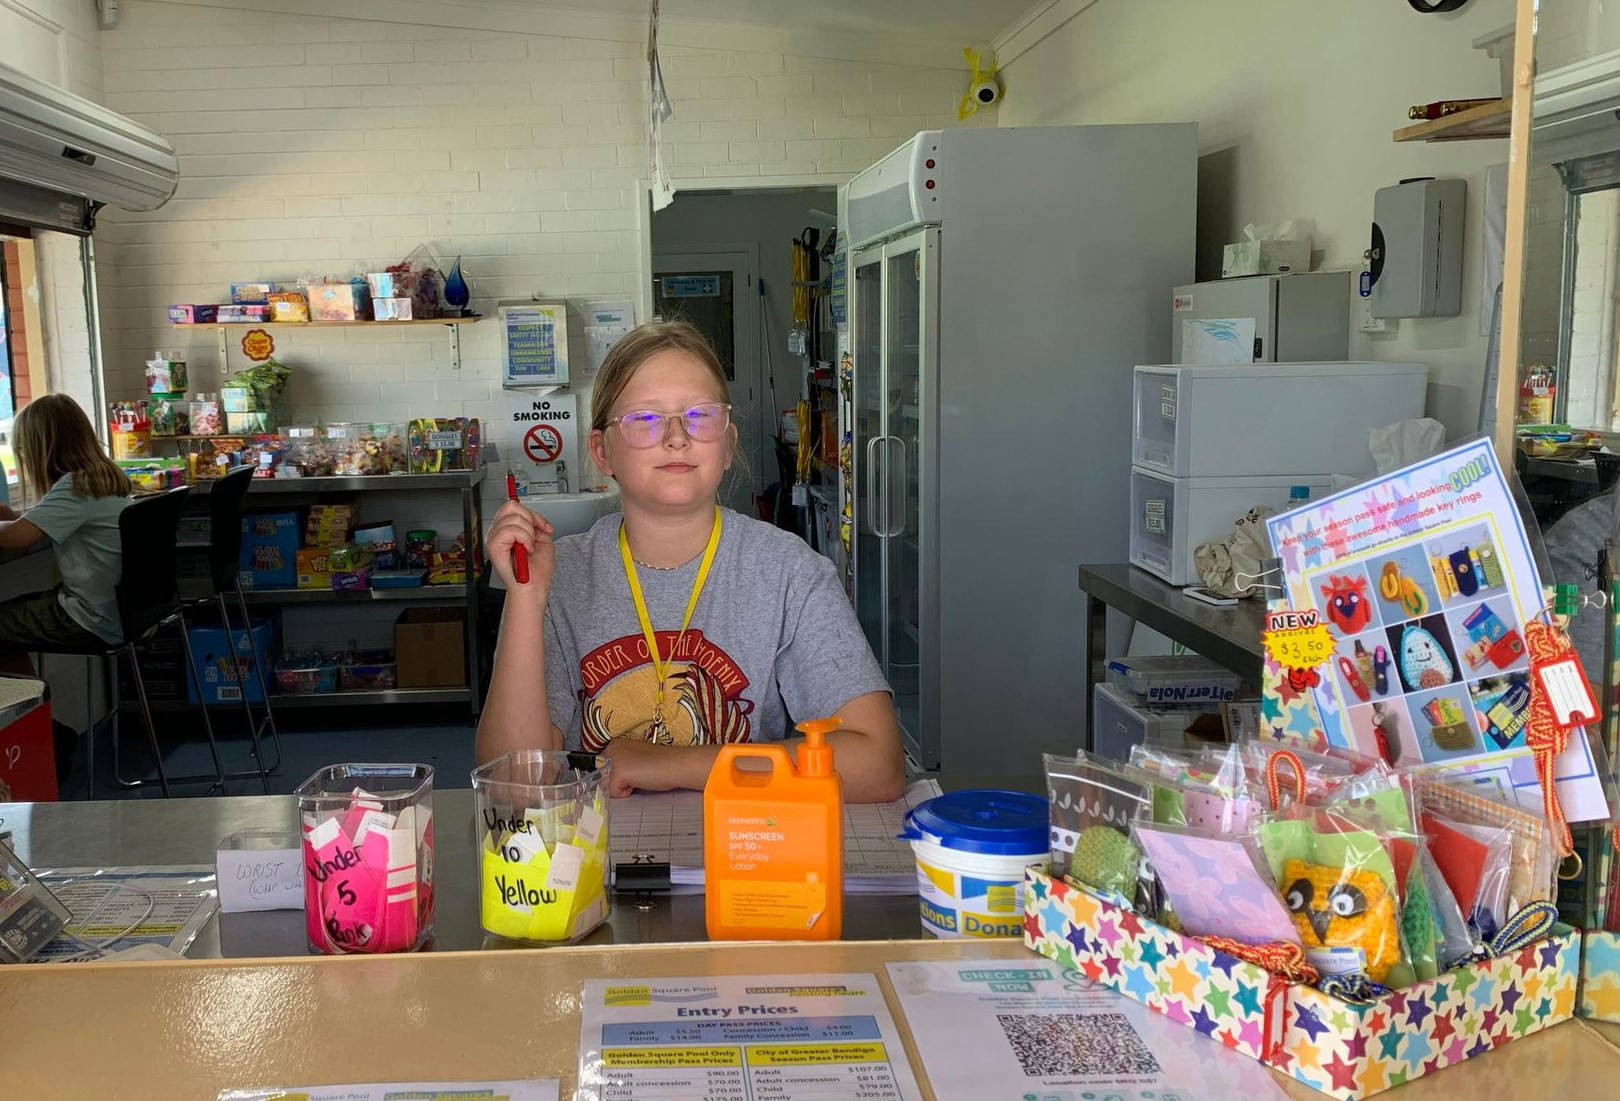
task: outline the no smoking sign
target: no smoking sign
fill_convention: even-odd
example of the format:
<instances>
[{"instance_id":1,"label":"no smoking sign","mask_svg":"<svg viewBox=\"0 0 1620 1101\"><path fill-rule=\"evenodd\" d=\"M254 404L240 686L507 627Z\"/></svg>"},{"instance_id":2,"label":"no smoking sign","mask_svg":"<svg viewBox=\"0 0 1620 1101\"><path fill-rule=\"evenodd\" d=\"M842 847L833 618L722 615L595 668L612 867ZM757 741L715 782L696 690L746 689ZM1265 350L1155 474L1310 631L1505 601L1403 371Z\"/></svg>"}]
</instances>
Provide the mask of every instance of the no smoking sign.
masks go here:
<instances>
[{"instance_id":1,"label":"no smoking sign","mask_svg":"<svg viewBox=\"0 0 1620 1101\"><path fill-rule=\"evenodd\" d=\"M559 431L550 424L542 423L530 427L524 436L523 445L524 452L531 461L538 464L545 464L555 462L563 451L563 441Z\"/></svg>"},{"instance_id":2,"label":"no smoking sign","mask_svg":"<svg viewBox=\"0 0 1620 1101\"><path fill-rule=\"evenodd\" d=\"M571 487L579 485L576 396L566 391L551 391L540 394L513 394L509 409L508 430L502 443L513 473L526 485L539 490L560 489L559 474L565 471Z\"/></svg>"}]
</instances>

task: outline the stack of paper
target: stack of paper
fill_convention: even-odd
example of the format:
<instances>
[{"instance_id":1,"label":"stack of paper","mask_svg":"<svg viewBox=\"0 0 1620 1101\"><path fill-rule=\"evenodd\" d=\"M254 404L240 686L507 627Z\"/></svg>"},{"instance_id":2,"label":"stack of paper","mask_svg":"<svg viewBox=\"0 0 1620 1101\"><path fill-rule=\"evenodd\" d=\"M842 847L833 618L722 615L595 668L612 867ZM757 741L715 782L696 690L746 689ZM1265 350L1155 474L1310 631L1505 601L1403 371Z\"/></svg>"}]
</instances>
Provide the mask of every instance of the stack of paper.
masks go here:
<instances>
[{"instance_id":1,"label":"stack of paper","mask_svg":"<svg viewBox=\"0 0 1620 1101\"><path fill-rule=\"evenodd\" d=\"M669 863L671 883L679 887L701 887L705 882L701 792L641 793L611 804L612 859L614 863ZM926 779L911 783L902 798L892 803L848 805L844 807L844 841L845 891L851 894L910 894L916 891L915 863L909 843L898 839L908 810L942 793L937 781Z\"/></svg>"}]
</instances>

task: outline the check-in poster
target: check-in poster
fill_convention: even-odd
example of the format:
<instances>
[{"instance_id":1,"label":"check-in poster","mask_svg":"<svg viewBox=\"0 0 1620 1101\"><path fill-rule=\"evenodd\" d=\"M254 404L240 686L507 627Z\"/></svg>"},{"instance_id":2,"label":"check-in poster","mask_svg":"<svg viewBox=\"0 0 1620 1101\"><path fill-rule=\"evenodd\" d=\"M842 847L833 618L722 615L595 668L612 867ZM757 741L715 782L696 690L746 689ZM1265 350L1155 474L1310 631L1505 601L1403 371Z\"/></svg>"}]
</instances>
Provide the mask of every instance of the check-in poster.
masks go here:
<instances>
[{"instance_id":1,"label":"check-in poster","mask_svg":"<svg viewBox=\"0 0 1620 1101\"><path fill-rule=\"evenodd\" d=\"M1294 610L1314 609L1328 626L1336 648L1312 689L1328 741L1400 765L1465 766L1470 773L1493 773L1525 806L1541 807L1539 782L1523 729L1529 712L1530 672L1523 625L1544 608L1543 588L1517 508L1489 441L1481 439L1266 520L1282 568L1289 602ZM1575 736L1556 764L1559 793L1570 822L1608 816L1602 785L1585 736Z\"/></svg>"}]
</instances>

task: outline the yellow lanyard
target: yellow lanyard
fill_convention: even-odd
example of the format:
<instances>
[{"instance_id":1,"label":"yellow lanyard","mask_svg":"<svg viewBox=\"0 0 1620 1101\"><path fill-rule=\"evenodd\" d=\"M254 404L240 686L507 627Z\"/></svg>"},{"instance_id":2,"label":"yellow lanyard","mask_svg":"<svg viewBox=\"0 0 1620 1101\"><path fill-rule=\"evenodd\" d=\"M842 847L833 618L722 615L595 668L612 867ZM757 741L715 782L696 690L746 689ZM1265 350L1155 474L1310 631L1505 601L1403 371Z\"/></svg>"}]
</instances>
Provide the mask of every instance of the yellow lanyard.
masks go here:
<instances>
[{"instance_id":1,"label":"yellow lanyard","mask_svg":"<svg viewBox=\"0 0 1620 1101\"><path fill-rule=\"evenodd\" d=\"M666 663L660 651L630 549L626 532L621 521L619 543L625 572L657 681L657 694L655 704L655 716L661 715L665 691L665 675ZM670 655L671 661L677 655L698 603L720 541L722 529L722 516L720 507L716 506L713 527L698 570L677 638Z\"/></svg>"}]
</instances>

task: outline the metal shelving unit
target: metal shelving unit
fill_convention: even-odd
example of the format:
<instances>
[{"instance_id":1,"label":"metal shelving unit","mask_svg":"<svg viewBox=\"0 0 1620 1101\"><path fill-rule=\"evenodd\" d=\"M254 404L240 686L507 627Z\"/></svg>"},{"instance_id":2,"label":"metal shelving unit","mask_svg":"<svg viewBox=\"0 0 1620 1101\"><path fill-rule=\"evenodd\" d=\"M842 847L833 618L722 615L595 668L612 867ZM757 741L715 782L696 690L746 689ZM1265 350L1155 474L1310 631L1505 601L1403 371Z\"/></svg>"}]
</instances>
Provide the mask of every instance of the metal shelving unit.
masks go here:
<instances>
[{"instance_id":1,"label":"metal shelving unit","mask_svg":"<svg viewBox=\"0 0 1620 1101\"><path fill-rule=\"evenodd\" d=\"M372 589L343 591L327 589L243 589L243 595L248 604L289 604L395 602L443 602L466 598L468 586L453 584L413 587Z\"/></svg>"},{"instance_id":2,"label":"metal shelving unit","mask_svg":"<svg viewBox=\"0 0 1620 1101\"><path fill-rule=\"evenodd\" d=\"M429 474L299 478L254 478L249 485L248 506L270 504L263 498L318 498L325 494L414 493L440 492L460 495L463 540L468 552L469 583L404 588L339 591L324 589L243 589L245 599L252 605L372 605L378 603L461 603L465 607L465 688L404 689L272 696L273 707L300 707L467 702L475 718L481 709L479 687L482 662L477 585L472 582L482 558L482 504L479 489L485 477L484 468L467 471L451 471ZM193 485L193 492L207 492L212 483L205 481Z\"/></svg>"}]
</instances>

